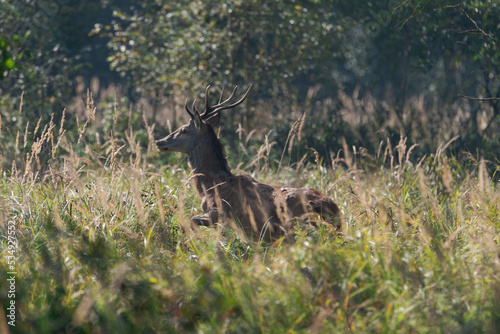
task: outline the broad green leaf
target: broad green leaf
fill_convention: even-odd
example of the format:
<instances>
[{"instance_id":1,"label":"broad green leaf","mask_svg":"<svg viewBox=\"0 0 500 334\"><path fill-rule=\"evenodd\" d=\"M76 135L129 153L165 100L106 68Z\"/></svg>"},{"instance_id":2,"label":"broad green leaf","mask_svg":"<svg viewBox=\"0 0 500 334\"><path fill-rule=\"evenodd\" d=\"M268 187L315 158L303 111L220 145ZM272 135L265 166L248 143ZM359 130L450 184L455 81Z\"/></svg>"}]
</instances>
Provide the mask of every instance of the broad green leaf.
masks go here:
<instances>
[{"instance_id":1,"label":"broad green leaf","mask_svg":"<svg viewBox=\"0 0 500 334\"><path fill-rule=\"evenodd\" d=\"M15 64L13 60L10 58L5 61L5 66L10 69L14 68Z\"/></svg>"}]
</instances>

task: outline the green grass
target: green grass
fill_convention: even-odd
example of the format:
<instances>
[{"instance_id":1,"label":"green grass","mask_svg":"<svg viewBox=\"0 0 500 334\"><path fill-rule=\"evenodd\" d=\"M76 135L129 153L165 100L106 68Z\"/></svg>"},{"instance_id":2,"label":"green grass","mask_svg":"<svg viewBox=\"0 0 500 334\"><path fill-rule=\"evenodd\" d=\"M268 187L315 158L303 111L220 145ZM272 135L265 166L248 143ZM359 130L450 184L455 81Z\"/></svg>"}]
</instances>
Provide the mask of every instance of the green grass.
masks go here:
<instances>
[{"instance_id":1,"label":"green grass","mask_svg":"<svg viewBox=\"0 0 500 334\"><path fill-rule=\"evenodd\" d=\"M345 164L327 168L313 164L273 169L270 164L259 170L258 180L285 185L314 187L333 197L344 213L345 226L342 234L300 226L292 234L271 244L260 244L239 239L232 229L217 227L196 229L190 226L189 217L200 213L200 202L188 180L190 174L182 165L159 166L157 153L116 151L108 146L85 149L85 139L79 145L76 140L63 142L54 157L45 158L34 152L42 161L40 171L35 159L27 160L31 167L26 175L19 162L17 171L5 168L0 183L0 233L2 240L0 259L0 299L4 313L9 304L7 280L8 221L15 222L18 245L16 264L16 327L6 327L13 333L168 333L173 332L230 333L497 333L500 329L500 187L490 177L485 161L461 163L441 153L417 163L405 162L407 151L399 152L403 157L355 160L346 157ZM0 328L5 329L5 316L0 312ZM46 145L52 145L47 135Z\"/></svg>"}]
</instances>

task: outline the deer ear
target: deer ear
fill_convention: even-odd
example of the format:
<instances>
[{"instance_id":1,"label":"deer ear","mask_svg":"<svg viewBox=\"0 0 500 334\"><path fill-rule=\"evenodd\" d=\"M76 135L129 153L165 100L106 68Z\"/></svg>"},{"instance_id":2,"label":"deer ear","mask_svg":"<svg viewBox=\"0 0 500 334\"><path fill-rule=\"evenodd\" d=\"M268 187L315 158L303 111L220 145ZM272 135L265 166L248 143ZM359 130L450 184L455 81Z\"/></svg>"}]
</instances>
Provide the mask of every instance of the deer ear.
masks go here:
<instances>
[{"instance_id":1,"label":"deer ear","mask_svg":"<svg viewBox=\"0 0 500 334\"><path fill-rule=\"evenodd\" d=\"M197 111L195 109L193 117L193 121L195 125L198 130L201 129L202 125L203 125L203 121L202 121L201 117Z\"/></svg>"},{"instance_id":2,"label":"deer ear","mask_svg":"<svg viewBox=\"0 0 500 334\"><path fill-rule=\"evenodd\" d=\"M216 113L205 120L205 123L207 123L211 125L212 127L216 127L220 122L221 117L220 112L218 112Z\"/></svg>"}]
</instances>

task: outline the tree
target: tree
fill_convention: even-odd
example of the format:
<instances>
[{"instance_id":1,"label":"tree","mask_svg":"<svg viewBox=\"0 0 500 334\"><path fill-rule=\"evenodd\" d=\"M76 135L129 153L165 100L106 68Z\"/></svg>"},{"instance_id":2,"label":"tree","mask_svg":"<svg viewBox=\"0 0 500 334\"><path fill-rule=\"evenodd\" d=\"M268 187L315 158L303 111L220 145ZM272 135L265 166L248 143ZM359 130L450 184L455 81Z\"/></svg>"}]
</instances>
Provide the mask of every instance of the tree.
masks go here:
<instances>
[{"instance_id":1,"label":"tree","mask_svg":"<svg viewBox=\"0 0 500 334\"><path fill-rule=\"evenodd\" d=\"M323 3L301 1L293 2L255 0L251 1L237 1L221 0L212 2L202 1L179 1L173 2L146 0L131 13L116 11L117 21L97 26L93 33L104 33L113 27L113 37L107 46L113 51L110 57L111 67L125 77L130 77L132 85L143 94L160 89L165 91L178 86L181 90L202 91L208 82L221 86L254 83L262 96L275 96L283 94L293 98L298 91L306 91L311 85L328 80L331 72L326 66L335 48L335 41L330 37L338 28L332 23L336 12Z\"/></svg>"},{"instance_id":2,"label":"tree","mask_svg":"<svg viewBox=\"0 0 500 334\"><path fill-rule=\"evenodd\" d=\"M461 108L470 109L470 113L460 117L454 116L461 123L454 126L456 132L461 136L460 142L464 147L480 149L485 153L495 152L500 143L495 135L500 129L500 44L498 38L500 31L498 20L500 13L500 4L492 1L456 2L428 1L430 2L406 1L400 8L401 30L407 32L406 36L417 36L422 43L410 43L413 52L417 51L417 61L424 66L432 65L431 69L445 80L436 80L431 84L439 90L437 96L442 99L447 97L451 102L461 104ZM433 57L441 61L443 69L437 69L429 59ZM437 53L433 52L436 46L440 46ZM457 110L449 110L456 114ZM438 54L438 58L431 54Z\"/></svg>"}]
</instances>

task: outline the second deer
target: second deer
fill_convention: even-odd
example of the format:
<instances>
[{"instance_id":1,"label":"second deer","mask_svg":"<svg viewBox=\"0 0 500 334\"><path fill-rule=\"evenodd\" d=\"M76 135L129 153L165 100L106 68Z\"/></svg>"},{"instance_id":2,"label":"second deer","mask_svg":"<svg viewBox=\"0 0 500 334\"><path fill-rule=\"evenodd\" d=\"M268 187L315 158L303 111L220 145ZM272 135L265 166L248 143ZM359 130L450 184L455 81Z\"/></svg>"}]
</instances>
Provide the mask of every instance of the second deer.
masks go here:
<instances>
[{"instance_id":1,"label":"second deer","mask_svg":"<svg viewBox=\"0 0 500 334\"><path fill-rule=\"evenodd\" d=\"M213 105L209 105L208 97L210 85L205 90L205 110L200 114L196 109L195 102L189 107L186 100L185 109L191 118L189 122L156 143L157 148L163 152L181 152L187 154L196 190L202 201L202 209L205 214L192 217L192 221L198 225L211 225L217 223L232 222L233 226L240 226L247 236L269 239L279 237L291 227L296 219L306 220L314 224L319 221L318 216L336 228L341 228L341 214L338 207L331 198L312 188L297 188L273 186L259 182L249 175L234 175L229 168L223 147L214 130L221 120L221 111L236 107L244 101L250 90L251 86L238 101L231 103L237 88L237 85L228 99Z\"/></svg>"}]
</instances>

